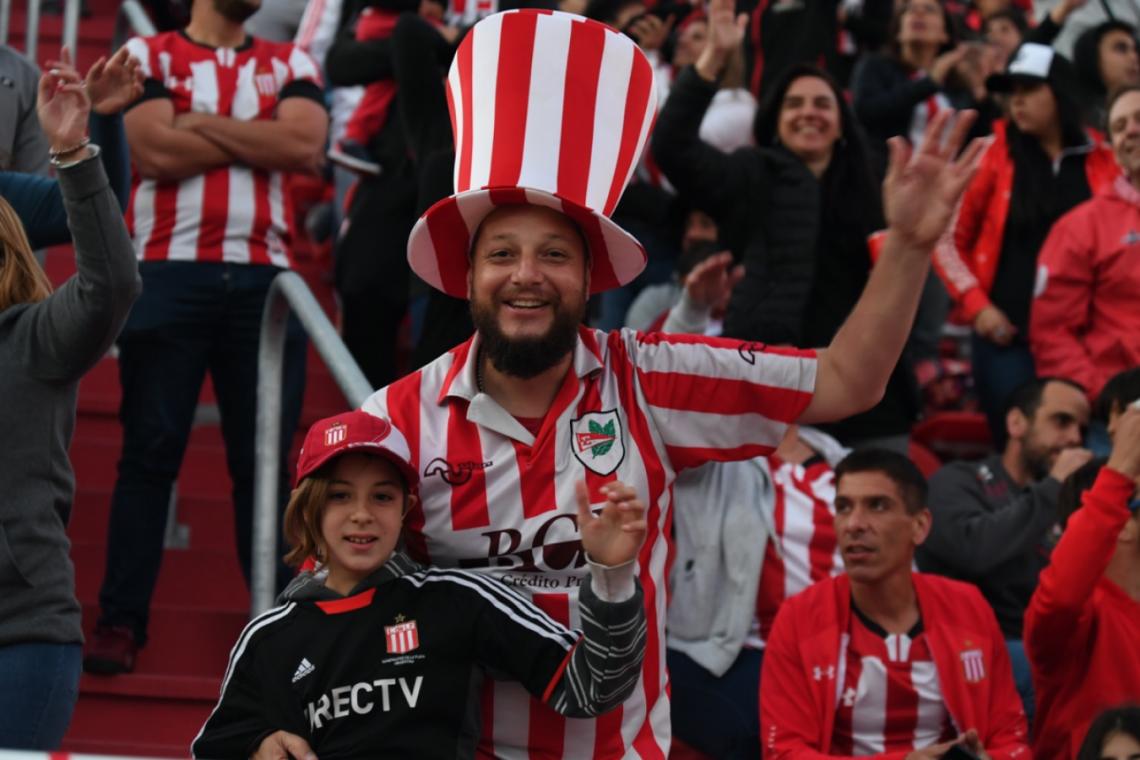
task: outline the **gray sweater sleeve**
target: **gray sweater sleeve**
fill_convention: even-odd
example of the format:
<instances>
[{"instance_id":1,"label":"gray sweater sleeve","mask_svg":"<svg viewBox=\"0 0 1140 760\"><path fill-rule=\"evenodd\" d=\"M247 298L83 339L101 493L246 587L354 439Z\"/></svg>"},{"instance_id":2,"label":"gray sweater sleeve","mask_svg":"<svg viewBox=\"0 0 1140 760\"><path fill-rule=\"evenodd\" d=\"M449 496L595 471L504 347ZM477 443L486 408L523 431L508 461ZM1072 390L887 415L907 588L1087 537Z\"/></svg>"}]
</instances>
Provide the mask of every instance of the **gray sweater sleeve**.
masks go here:
<instances>
[{"instance_id":1,"label":"gray sweater sleeve","mask_svg":"<svg viewBox=\"0 0 1140 760\"><path fill-rule=\"evenodd\" d=\"M111 190L101 161L93 158L59 171L59 180L76 254L77 272L46 300L28 307L12 337L19 352L24 354L29 374L48 382L74 382L103 356L117 336L141 287L136 258L118 202Z\"/></svg>"},{"instance_id":2,"label":"gray sweater sleeve","mask_svg":"<svg viewBox=\"0 0 1140 760\"><path fill-rule=\"evenodd\" d=\"M579 605L583 634L572 654L562 677L555 686L548 701L551 708L568 717L592 717L606 712L622 703L633 692L638 680L645 652L647 629L643 593L639 582L635 581L635 592L631 598L620 602L604 602L593 592L593 579L588 577L579 592Z\"/></svg>"},{"instance_id":3,"label":"gray sweater sleeve","mask_svg":"<svg viewBox=\"0 0 1140 760\"><path fill-rule=\"evenodd\" d=\"M1001 504L989 504L982 484L975 473L976 465L958 464L945 467L933 476L930 482L929 504L933 515L932 531L922 546L922 551L936 559L943 567L952 569L962 577L982 577L1007 560L1021 555L1039 542L1056 520L1056 506L1060 485L1052 476L1032 485L1022 493L1001 500Z\"/></svg>"}]
</instances>

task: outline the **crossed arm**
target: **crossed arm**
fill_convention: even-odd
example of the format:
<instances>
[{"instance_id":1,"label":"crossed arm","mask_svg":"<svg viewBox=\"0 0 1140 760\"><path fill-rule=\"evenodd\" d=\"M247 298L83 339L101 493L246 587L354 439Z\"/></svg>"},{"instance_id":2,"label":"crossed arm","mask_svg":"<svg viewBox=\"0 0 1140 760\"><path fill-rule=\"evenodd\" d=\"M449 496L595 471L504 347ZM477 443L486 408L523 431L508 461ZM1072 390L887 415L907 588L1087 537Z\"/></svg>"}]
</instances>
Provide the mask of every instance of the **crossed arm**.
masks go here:
<instances>
[{"instance_id":1,"label":"crossed arm","mask_svg":"<svg viewBox=\"0 0 1140 760\"><path fill-rule=\"evenodd\" d=\"M134 160L140 174L147 179L177 181L234 162L266 170L311 171L319 166L327 132L328 117L321 106L308 98L290 97L279 102L276 118L246 121L211 114L195 113L175 115L173 103L169 98L154 98L138 104L126 114L125 125Z\"/></svg>"}]
</instances>

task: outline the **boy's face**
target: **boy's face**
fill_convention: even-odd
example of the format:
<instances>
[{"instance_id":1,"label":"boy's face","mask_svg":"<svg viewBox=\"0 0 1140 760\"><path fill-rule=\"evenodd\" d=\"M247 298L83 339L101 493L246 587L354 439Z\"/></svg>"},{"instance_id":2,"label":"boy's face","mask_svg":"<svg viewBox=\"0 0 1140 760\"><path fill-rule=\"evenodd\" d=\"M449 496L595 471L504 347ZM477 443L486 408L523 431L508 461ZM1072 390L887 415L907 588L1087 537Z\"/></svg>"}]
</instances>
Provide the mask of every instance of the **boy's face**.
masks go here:
<instances>
[{"instance_id":1,"label":"boy's face","mask_svg":"<svg viewBox=\"0 0 1140 760\"><path fill-rule=\"evenodd\" d=\"M336 459L331 470L327 499L320 520L321 539L320 544L328 571L327 586L341 594L347 594L362 580L375 571L391 556L398 542L406 509L413 505L415 497L405 493L404 482L398 470L389 462L381 457L360 453L346 453Z\"/></svg>"}]
</instances>

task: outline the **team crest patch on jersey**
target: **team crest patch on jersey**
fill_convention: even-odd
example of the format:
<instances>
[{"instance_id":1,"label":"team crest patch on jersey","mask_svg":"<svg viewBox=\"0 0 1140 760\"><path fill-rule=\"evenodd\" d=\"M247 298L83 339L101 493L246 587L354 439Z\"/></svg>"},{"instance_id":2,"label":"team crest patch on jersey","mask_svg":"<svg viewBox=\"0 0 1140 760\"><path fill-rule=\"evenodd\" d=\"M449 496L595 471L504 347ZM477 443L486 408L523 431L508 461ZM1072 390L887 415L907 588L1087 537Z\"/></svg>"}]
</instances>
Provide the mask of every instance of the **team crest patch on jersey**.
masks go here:
<instances>
[{"instance_id":1,"label":"team crest patch on jersey","mask_svg":"<svg viewBox=\"0 0 1140 760\"><path fill-rule=\"evenodd\" d=\"M415 650L420 646L416 621L399 622L392 626L385 626L386 642L386 650L388 654L403 654ZM396 620L401 621L403 616L398 616Z\"/></svg>"},{"instance_id":2,"label":"team crest patch on jersey","mask_svg":"<svg viewBox=\"0 0 1140 760\"><path fill-rule=\"evenodd\" d=\"M613 473L620 465L624 458L625 450L620 418L616 410L599 412L591 412L571 421L571 448L576 458L588 469L603 476Z\"/></svg>"},{"instance_id":3,"label":"team crest patch on jersey","mask_svg":"<svg viewBox=\"0 0 1140 760\"><path fill-rule=\"evenodd\" d=\"M960 659L961 659L966 680L970 683L977 683L985 679L986 675L983 652L979 649L972 649L960 652Z\"/></svg>"}]
</instances>

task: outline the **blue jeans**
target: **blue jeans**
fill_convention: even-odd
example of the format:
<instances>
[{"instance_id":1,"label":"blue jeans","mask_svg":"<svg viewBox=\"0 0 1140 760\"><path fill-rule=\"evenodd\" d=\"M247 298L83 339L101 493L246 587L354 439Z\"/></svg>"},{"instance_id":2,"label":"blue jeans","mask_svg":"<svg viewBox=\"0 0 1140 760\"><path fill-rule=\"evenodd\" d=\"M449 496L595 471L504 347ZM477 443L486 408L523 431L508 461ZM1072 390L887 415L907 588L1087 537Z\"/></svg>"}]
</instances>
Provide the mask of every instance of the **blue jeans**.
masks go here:
<instances>
[{"instance_id":1,"label":"blue jeans","mask_svg":"<svg viewBox=\"0 0 1140 760\"><path fill-rule=\"evenodd\" d=\"M1006 640L1006 644L1010 658L1016 687L1023 704L1029 726L1031 727L1034 715L1034 689L1030 666L1022 640Z\"/></svg>"},{"instance_id":2,"label":"blue jeans","mask_svg":"<svg viewBox=\"0 0 1140 760\"><path fill-rule=\"evenodd\" d=\"M1005 413L1008 400L1014 390L1035 378L1036 374L1033 358L1027 345L1016 342L1009 346L1000 346L974 333L971 342L971 359L975 388L981 408L987 418L996 450L1001 451L1006 442Z\"/></svg>"},{"instance_id":3,"label":"blue jeans","mask_svg":"<svg viewBox=\"0 0 1140 760\"><path fill-rule=\"evenodd\" d=\"M263 306L270 283L280 270L274 266L186 262L149 262L139 265L144 287L120 336L121 421L123 428L123 446L112 500L105 574L100 593L101 625L131 627L139 644L145 642L150 601L160 569L171 487L180 469L206 372L211 375L221 418L227 465L233 486L234 522L239 561L248 582L251 552L258 349ZM295 319L289 325L282 382L283 395L280 497L283 505L289 494L287 455L299 418L304 388L306 339ZM288 571L282 564L278 569L279 586L288 579Z\"/></svg>"},{"instance_id":4,"label":"blue jeans","mask_svg":"<svg viewBox=\"0 0 1140 760\"><path fill-rule=\"evenodd\" d=\"M686 655L672 649L667 649L667 665L671 683L671 720L674 735L695 749L714 758L729 760L757 760L761 757L759 717L759 685L763 654L760 650L742 649L738 657L722 677L715 676Z\"/></svg>"},{"instance_id":5,"label":"blue jeans","mask_svg":"<svg viewBox=\"0 0 1140 760\"><path fill-rule=\"evenodd\" d=\"M0 647L0 748L50 751L58 748L69 725L77 698L81 669L82 649L80 644L23 643Z\"/></svg>"}]
</instances>

